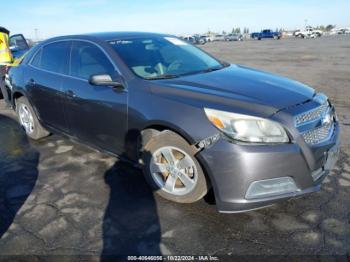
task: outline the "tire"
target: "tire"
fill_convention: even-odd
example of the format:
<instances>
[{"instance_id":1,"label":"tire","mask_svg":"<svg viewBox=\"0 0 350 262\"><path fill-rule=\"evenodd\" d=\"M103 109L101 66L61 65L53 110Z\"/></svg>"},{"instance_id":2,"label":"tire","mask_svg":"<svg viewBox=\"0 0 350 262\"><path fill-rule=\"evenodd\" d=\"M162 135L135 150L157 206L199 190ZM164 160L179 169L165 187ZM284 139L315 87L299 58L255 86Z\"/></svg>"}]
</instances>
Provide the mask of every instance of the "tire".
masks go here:
<instances>
[{"instance_id":1,"label":"tire","mask_svg":"<svg viewBox=\"0 0 350 262\"><path fill-rule=\"evenodd\" d=\"M47 136L50 134L40 123L32 107L26 97L22 96L16 100L16 111L18 118L19 122L24 129L28 137L34 140L38 140Z\"/></svg>"},{"instance_id":2,"label":"tire","mask_svg":"<svg viewBox=\"0 0 350 262\"><path fill-rule=\"evenodd\" d=\"M142 159L144 164L143 169L145 177L150 186L161 196L168 200L179 203L193 203L203 198L208 193L208 182L204 173L199 163L195 157L196 150L189 145L182 137L171 131L166 130L166 131L161 132L151 138L144 147ZM175 164L171 165L164 156L165 154L169 160L169 153L170 151L172 156L170 159L175 160ZM188 168L185 169L178 168L181 163ZM158 168L154 169L155 166L161 166L162 168ZM172 170L171 166L176 168Z\"/></svg>"}]
</instances>

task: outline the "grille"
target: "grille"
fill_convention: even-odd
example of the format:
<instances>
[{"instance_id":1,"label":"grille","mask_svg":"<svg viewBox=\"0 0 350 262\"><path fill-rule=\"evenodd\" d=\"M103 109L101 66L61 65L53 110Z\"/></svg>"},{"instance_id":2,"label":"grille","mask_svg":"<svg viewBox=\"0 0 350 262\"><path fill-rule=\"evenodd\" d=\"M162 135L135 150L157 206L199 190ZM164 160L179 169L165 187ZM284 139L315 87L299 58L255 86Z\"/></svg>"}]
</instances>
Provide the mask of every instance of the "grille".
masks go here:
<instances>
[{"instance_id":1,"label":"grille","mask_svg":"<svg viewBox=\"0 0 350 262\"><path fill-rule=\"evenodd\" d=\"M314 145L322 142L326 140L331 136L333 132L334 126L333 121L332 123L326 124L322 126L306 132L302 134L302 135L304 139L307 144Z\"/></svg>"},{"instance_id":2,"label":"grille","mask_svg":"<svg viewBox=\"0 0 350 262\"><path fill-rule=\"evenodd\" d=\"M328 101L317 108L313 110L303 113L295 117L295 120L296 126L299 126L312 121L316 120L320 118L326 113L329 108L329 106Z\"/></svg>"}]
</instances>

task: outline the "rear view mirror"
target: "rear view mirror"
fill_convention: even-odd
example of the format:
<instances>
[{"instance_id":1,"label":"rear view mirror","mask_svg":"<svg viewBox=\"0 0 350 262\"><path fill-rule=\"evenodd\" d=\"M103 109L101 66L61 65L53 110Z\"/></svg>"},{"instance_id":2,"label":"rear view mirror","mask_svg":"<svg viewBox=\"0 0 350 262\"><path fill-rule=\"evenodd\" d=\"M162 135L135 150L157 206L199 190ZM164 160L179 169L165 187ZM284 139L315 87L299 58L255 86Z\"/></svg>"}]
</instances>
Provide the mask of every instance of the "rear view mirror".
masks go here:
<instances>
[{"instance_id":1,"label":"rear view mirror","mask_svg":"<svg viewBox=\"0 0 350 262\"><path fill-rule=\"evenodd\" d=\"M89 82L91 85L100 86L109 86L118 87L122 87L124 86L120 83L121 82L113 81L111 76L107 74L102 74L100 75L92 75L89 80Z\"/></svg>"}]
</instances>

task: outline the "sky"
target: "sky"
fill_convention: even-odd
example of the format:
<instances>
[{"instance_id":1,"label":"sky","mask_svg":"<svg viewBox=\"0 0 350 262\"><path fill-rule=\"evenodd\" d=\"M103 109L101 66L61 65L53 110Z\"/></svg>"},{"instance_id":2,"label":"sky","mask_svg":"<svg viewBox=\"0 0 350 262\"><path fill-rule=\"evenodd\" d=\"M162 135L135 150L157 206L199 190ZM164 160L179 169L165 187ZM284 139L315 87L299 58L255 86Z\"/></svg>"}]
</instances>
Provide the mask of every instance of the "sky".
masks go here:
<instances>
[{"instance_id":1,"label":"sky","mask_svg":"<svg viewBox=\"0 0 350 262\"><path fill-rule=\"evenodd\" d=\"M0 26L4 26L13 33L22 33L29 38L44 38L61 35L86 33L91 32L118 31L141 31L180 34L205 33L209 30L214 32L231 31L233 27L248 27L251 32L266 28L277 29L275 28L295 29L304 27L306 21L311 26L334 24L340 27L350 27L350 0L336 0L330 1L318 0L177 0L73 0L50 1L46 0L15 0L7 1L3 0L1 4Z\"/></svg>"}]
</instances>

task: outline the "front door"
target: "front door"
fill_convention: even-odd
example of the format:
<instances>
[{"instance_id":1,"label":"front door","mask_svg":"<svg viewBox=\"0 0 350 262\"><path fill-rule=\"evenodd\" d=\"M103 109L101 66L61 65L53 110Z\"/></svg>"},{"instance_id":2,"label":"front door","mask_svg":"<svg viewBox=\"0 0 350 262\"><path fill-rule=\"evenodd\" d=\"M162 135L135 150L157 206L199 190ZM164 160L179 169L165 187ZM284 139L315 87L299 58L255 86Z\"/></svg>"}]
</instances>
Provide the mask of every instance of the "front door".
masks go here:
<instances>
[{"instance_id":1,"label":"front door","mask_svg":"<svg viewBox=\"0 0 350 262\"><path fill-rule=\"evenodd\" d=\"M105 53L96 45L92 43L84 41L73 41L71 51L70 74L70 78L65 79L63 86L66 94L64 108L70 131L73 136L111 152L118 154L123 153L124 138L127 128L127 102L128 94L126 89L118 89L108 86L93 86L88 81L91 75L102 74L108 74L114 79L119 78L116 69Z\"/></svg>"}]
</instances>

